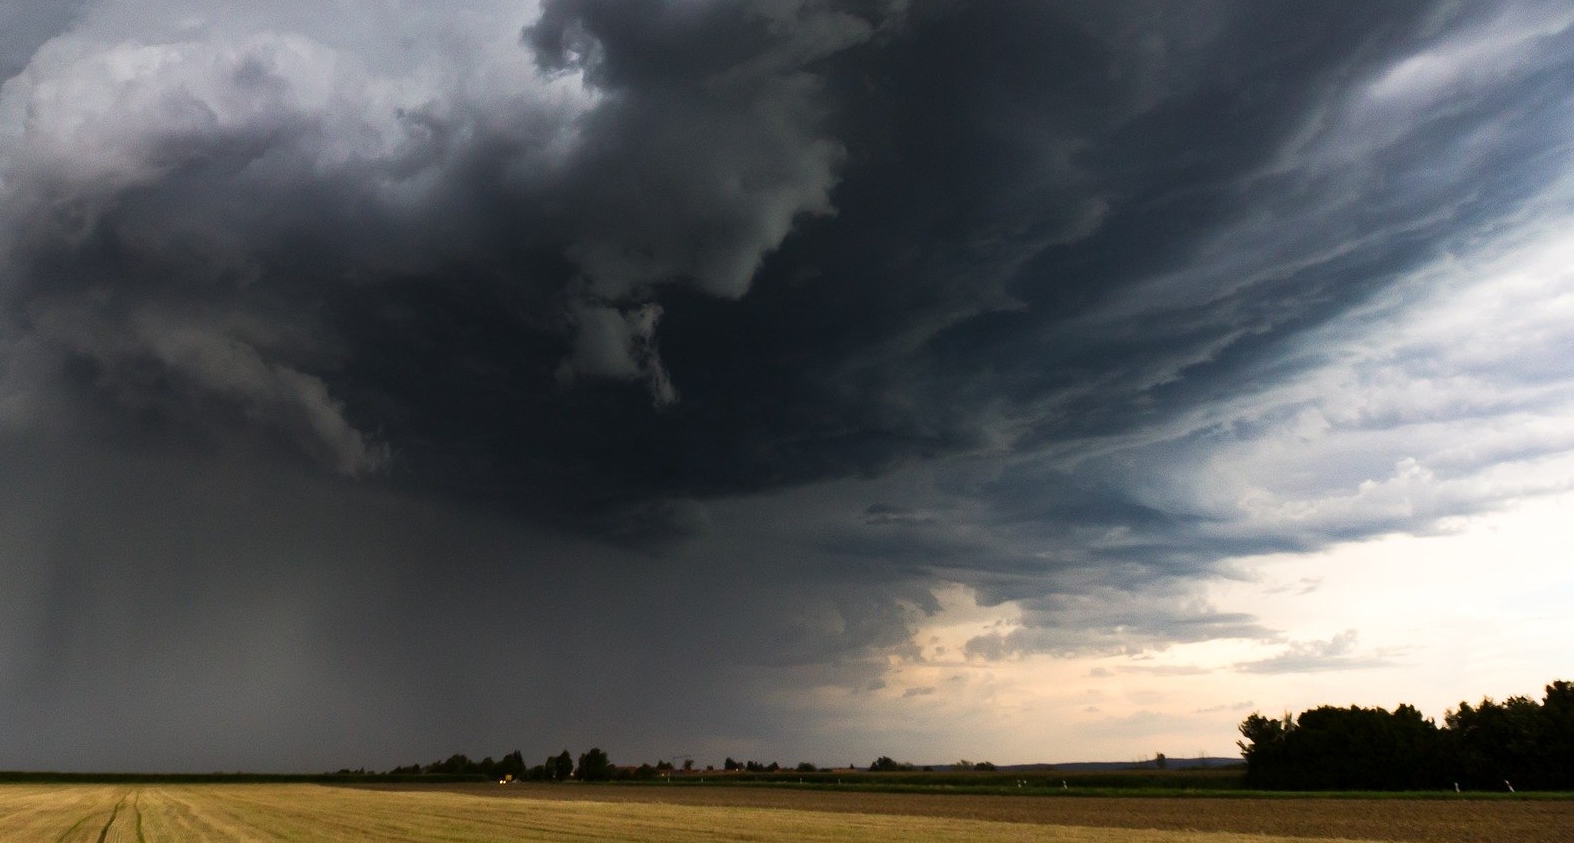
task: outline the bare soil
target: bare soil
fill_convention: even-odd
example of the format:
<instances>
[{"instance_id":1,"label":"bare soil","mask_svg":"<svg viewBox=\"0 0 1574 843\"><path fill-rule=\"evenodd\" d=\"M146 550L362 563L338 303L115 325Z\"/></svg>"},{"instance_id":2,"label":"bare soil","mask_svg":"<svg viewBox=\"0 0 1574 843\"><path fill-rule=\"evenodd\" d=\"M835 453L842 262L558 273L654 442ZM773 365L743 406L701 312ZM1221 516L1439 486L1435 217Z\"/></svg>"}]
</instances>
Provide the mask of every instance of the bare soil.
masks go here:
<instances>
[{"instance_id":1,"label":"bare soil","mask_svg":"<svg viewBox=\"0 0 1574 843\"><path fill-rule=\"evenodd\" d=\"M1068 826L1236 833L1416 843L1574 843L1574 800L1267 798L1022 796L848 792L758 787L712 787L689 785L553 785L518 783L514 784L364 785L379 790L442 790L489 797L608 802L639 802L702 806L776 808L796 810L954 818Z\"/></svg>"}]
</instances>

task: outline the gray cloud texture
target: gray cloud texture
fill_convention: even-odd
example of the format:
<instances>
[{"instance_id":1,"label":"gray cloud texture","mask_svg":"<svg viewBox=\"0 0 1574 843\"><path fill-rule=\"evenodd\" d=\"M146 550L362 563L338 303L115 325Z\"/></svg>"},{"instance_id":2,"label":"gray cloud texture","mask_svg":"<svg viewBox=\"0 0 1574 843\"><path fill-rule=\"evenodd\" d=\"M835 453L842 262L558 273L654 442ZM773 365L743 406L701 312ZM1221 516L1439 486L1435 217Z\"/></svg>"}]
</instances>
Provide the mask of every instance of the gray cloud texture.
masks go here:
<instances>
[{"instance_id":1,"label":"gray cloud texture","mask_svg":"<svg viewBox=\"0 0 1574 843\"><path fill-rule=\"evenodd\" d=\"M1359 636L1355 629L1342 631L1325 641L1290 642L1285 651L1276 656L1257 661L1237 664L1236 669L1244 672L1275 674L1316 672L1320 671L1379 668L1392 666L1393 662L1382 654L1363 654L1356 652Z\"/></svg>"},{"instance_id":2,"label":"gray cloud texture","mask_svg":"<svg viewBox=\"0 0 1574 843\"><path fill-rule=\"evenodd\" d=\"M1200 592L1243 554L1304 551L1395 532L1424 533L1516 498L1569 489L1574 442L1569 294L1571 16L1557 4L1047 4L471 2L448 4L105 0L16 6L0 32L0 465L6 473L3 767L311 767L406 763L436 754L607 744L626 753L890 752L873 737L835 735L794 689L872 689L950 584L1022 610L1020 624L970 641L971 659L1139 652L1214 638L1278 639L1271 619L1216 611ZM1290 672L1352 659L1337 637L1240 670Z\"/></svg>"}]
</instances>

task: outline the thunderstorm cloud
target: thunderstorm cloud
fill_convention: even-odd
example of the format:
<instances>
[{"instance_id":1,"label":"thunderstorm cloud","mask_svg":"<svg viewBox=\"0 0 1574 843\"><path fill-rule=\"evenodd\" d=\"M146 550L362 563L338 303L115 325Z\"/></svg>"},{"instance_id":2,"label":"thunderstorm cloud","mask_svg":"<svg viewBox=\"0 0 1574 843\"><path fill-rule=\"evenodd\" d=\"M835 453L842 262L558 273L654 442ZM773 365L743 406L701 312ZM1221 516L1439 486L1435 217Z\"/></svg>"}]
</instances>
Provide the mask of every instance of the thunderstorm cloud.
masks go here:
<instances>
[{"instance_id":1,"label":"thunderstorm cloud","mask_svg":"<svg viewBox=\"0 0 1574 843\"><path fill-rule=\"evenodd\" d=\"M892 665L923 662L918 629L945 621L958 588L974 610L1011 608L1011 620L958 641L960 670L1000 669L1028 657L1138 656L1200 642L1268 642L1279 654L1236 661L1236 672L1283 674L1389 665L1339 626L1324 640L1288 640L1272 618L1215 606L1204 587L1242 574L1231 560L1446 529L1457 519L1574 487L1574 13L1560 3L738 2L234 2L227 0L22 1L0 20L0 768L308 769L401 764L462 752L611 747L616 761L672 755L909 751L835 731L848 706L954 698L945 680L886 687Z\"/></svg>"}]
</instances>

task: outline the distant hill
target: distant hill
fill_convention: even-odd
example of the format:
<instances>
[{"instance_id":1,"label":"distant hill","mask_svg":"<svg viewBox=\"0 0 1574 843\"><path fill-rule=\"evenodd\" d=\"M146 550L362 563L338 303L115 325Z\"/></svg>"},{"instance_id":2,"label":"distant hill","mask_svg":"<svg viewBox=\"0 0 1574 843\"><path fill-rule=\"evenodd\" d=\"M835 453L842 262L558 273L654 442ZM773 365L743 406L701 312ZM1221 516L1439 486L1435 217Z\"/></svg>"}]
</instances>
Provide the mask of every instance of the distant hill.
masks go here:
<instances>
[{"instance_id":1,"label":"distant hill","mask_svg":"<svg viewBox=\"0 0 1574 843\"><path fill-rule=\"evenodd\" d=\"M1048 765L1022 765L1025 770L1056 770L1070 772L1095 772L1129 770L1154 770L1159 769L1152 759L1140 762L1079 762ZM1205 757L1203 758L1167 758L1165 769L1173 770L1223 767L1240 765L1245 762L1239 757L1227 758ZM1014 767L1003 767L1000 769L1017 769Z\"/></svg>"},{"instance_id":2,"label":"distant hill","mask_svg":"<svg viewBox=\"0 0 1574 843\"><path fill-rule=\"evenodd\" d=\"M1053 772L1110 772L1130 770L1159 770L1154 759L1143 761L1088 762L1074 762L1053 764L1041 763L1010 765L998 765L996 770L1004 772L1036 773ZM1165 770L1184 770L1204 768L1217 768L1242 765L1244 761L1238 757L1229 758L1209 757L1195 758L1167 758ZM931 769L938 771L952 771L952 765L931 765Z\"/></svg>"}]
</instances>

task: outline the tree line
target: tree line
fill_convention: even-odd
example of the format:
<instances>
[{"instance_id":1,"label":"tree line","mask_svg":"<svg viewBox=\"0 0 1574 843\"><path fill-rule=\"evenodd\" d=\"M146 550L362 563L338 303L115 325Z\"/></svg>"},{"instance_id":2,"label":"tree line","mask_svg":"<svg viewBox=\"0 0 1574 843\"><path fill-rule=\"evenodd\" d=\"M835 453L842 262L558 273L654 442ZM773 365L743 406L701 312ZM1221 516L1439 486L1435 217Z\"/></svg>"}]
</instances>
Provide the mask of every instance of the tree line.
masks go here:
<instances>
[{"instance_id":1,"label":"tree line","mask_svg":"<svg viewBox=\"0 0 1574 843\"><path fill-rule=\"evenodd\" d=\"M797 772L829 772L831 768L822 768L810 762L801 762L792 768L788 768L775 761L767 764L752 760L741 762L729 757L724 760L723 770L731 772L738 771L756 773L772 773L790 770Z\"/></svg>"},{"instance_id":2,"label":"tree line","mask_svg":"<svg viewBox=\"0 0 1574 843\"><path fill-rule=\"evenodd\" d=\"M1466 701L1447 713L1441 726L1406 703L1391 712L1381 708L1323 706L1275 720L1253 712L1238 727L1246 740L1238 742L1247 764L1247 787L1289 790L1574 790L1574 684L1560 679L1546 686L1542 701L1519 695L1498 703L1487 697L1474 707Z\"/></svg>"},{"instance_id":3,"label":"tree line","mask_svg":"<svg viewBox=\"0 0 1574 843\"><path fill-rule=\"evenodd\" d=\"M547 758L543 763L527 766L520 751L516 750L495 760L489 756L478 761L461 754L452 755L446 760L396 767L384 774L368 773L364 770L340 769L339 774L357 775L483 777L501 780L556 782L569 781L606 781L622 779L653 779L681 770L686 773L695 772L694 760L685 758L680 767L667 760L633 766L614 766L605 750L593 748L578 757L577 763L568 750ZM789 770L777 762L765 764L755 761L740 762L728 757L723 770L745 772L776 772ZM808 762L803 762L791 769L799 772L824 770Z\"/></svg>"},{"instance_id":4,"label":"tree line","mask_svg":"<svg viewBox=\"0 0 1574 843\"><path fill-rule=\"evenodd\" d=\"M608 780L614 777L615 769L605 751L599 748L593 748L578 757L578 761L565 749L560 754L547 757L543 763L527 766L520 751L516 750L495 760L489 756L477 762L462 754L455 754L445 760L393 768L386 774L394 776L427 775L458 776L472 776L525 781L565 781L571 779L586 781Z\"/></svg>"},{"instance_id":5,"label":"tree line","mask_svg":"<svg viewBox=\"0 0 1574 843\"><path fill-rule=\"evenodd\" d=\"M604 749L594 748L574 759L567 749L532 766L527 765L520 751L516 750L497 759L488 756L478 761L461 754L454 754L445 760L396 767L382 774L360 770L340 769L337 775L390 776L431 776L488 778L502 780L556 782L572 780L585 781L656 778L680 769L671 762L643 763L635 767L620 767L613 764ZM740 761L727 757L722 769L727 772L770 773L830 773L832 769L804 761L790 768L777 762ZM868 766L869 772L898 772L919 770L916 765L882 756ZM952 771L994 771L997 767L988 761L976 762L962 760L949 766ZM681 770L687 773L695 771L693 759L683 759Z\"/></svg>"}]
</instances>

